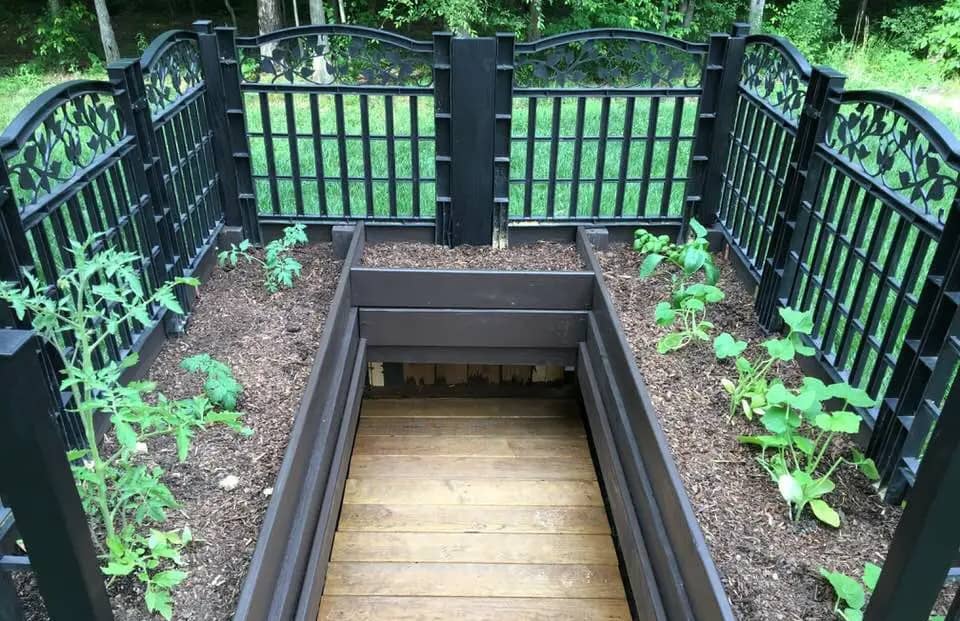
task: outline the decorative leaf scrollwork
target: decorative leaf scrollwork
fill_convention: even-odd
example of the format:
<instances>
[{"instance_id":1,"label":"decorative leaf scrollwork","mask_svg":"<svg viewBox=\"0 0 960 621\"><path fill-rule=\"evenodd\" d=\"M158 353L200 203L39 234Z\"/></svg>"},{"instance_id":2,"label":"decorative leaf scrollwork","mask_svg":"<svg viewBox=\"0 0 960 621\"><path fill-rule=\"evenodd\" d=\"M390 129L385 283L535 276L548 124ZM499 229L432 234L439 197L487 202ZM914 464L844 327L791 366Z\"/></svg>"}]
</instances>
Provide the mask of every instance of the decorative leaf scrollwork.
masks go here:
<instances>
[{"instance_id":1,"label":"decorative leaf scrollwork","mask_svg":"<svg viewBox=\"0 0 960 621\"><path fill-rule=\"evenodd\" d=\"M781 50L765 43L753 43L746 47L741 76L741 83L743 87L775 108L791 120L798 121L801 112L807 88L807 82L797 71Z\"/></svg>"},{"instance_id":2,"label":"decorative leaf scrollwork","mask_svg":"<svg viewBox=\"0 0 960 621\"><path fill-rule=\"evenodd\" d=\"M921 213L935 216L942 224L950 202L960 189L960 173L949 165L920 130L907 118L878 103L868 102L851 102L840 107L826 139L827 145L887 189L899 195Z\"/></svg>"},{"instance_id":3,"label":"decorative leaf scrollwork","mask_svg":"<svg viewBox=\"0 0 960 621\"><path fill-rule=\"evenodd\" d=\"M34 203L57 188L78 176L100 156L105 154L118 144L123 134L122 125L112 97L102 93L86 93L56 107L39 125L17 154L10 158L7 163L16 196L21 208Z\"/></svg>"},{"instance_id":4,"label":"decorative leaf scrollwork","mask_svg":"<svg viewBox=\"0 0 960 621\"><path fill-rule=\"evenodd\" d=\"M617 88L696 87L700 84L703 65L703 55L654 42L631 39L601 39L597 40L575 41L531 53L519 54L515 67L515 87L612 87Z\"/></svg>"},{"instance_id":5,"label":"decorative leaf scrollwork","mask_svg":"<svg viewBox=\"0 0 960 621\"><path fill-rule=\"evenodd\" d=\"M150 65L149 70L145 75L146 93L152 115L156 117L176 102L185 94L204 81L198 47L194 40L181 40L173 43Z\"/></svg>"},{"instance_id":6,"label":"decorative leaf scrollwork","mask_svg":"<svg viewBox=\"0 0 960 621\"><path fill-rule=\"evenodd\" d=\"M432 53L412 50L382 40L349 35L326 35L322 36L298 36L257 47L240 47L240 64L242 79L248 83L278 83L326 85L429 86L433 83Z\"/></svg>"}]
</instances>

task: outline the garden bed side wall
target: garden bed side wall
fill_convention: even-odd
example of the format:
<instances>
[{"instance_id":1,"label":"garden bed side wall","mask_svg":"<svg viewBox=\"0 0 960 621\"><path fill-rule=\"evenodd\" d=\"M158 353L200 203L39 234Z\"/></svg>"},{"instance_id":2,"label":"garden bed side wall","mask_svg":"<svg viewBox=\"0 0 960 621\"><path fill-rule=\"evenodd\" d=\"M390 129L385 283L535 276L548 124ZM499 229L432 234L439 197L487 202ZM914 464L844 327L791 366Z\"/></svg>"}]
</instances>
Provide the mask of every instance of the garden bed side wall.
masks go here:
<instances>
[{"instance_id":1,"label":"garden bed side wall","mask_svg":"<svg viewBox=\"0 0 960 621\"><path fill-rule=\"evenodd\" d=\"M527 272L364 268L358 265L367 233L360 224L355 229L321 342L237 609L234 621L269 618L305 621L316 617L343 493L346 472L358 418L367 362L410 361L504 364L558 364L576 367L589 425L635 613L650 619L733 619L727 599L663 439L650 400L627 349L590 245L582 231L578 232L578 248L591 270L575 272Z\"/></svg>"}]
</instances>

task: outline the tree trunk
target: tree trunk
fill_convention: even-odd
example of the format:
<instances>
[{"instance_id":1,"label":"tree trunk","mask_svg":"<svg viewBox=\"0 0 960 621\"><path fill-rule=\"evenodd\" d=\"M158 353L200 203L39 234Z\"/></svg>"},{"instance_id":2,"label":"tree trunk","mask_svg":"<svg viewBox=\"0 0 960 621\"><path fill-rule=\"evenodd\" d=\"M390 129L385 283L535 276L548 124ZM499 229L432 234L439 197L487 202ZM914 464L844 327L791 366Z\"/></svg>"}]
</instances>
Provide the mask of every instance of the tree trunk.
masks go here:
<instances>
[{"instance_id":1,"label":"tree trunk","mask_svg":"<svg viewBox=\"0 0 960 621\"><path fill-rule=\"evenodd\" d=\"M861 43L865 44L867 38L866 33L868 26L868 19L867 14L868 4L868 0L860 0L855 20L853 33L851 41L855 44Z\"/></svg>"},{"instance_id":2,"label":"tree trunk","mask_svg":"<svg viewBox=\"0 0 960 621\"><path fill-rule=\"evenodd\" d=\"M683 13L684 14L683 21L683 32L687 34L692 26L695 13L695 0L685 0L685 3Z\"/></svg>"},{"instance_id":3,"label":"tree trunk","mask_svg":"<svg viewBox=\"0 0 960 621\"><path fill-rule=\"evenodd\" d=\"M106 61L108 64L119 60L120 55L107 6L105 0L94 0L95 10Z\"/></svg>"},{"instance_id":4,"label":"tree trunk","mask_svg":"<svg viewBox=\"0 0 960 621\"><path fill-rule=\"evenodd\" d=\"M527 41L533 41L539 39L541 35L540 28L542 5L542 0L529 0L530 4L529 13L529 21L527 31Z\"/></svg>"},{"instance_id":5,"label":"tree trunk","mask_svg":"<svg viewBox=\"0 0 960 621\"><path fill-rule=\"evenodd\" d=\"M750 0L749 16L750 32L755 33L760 32L763 20L763 15L765 4L765 0Z\"/></svg>"},{"instance_id":6,"label":"tree trunk","mask_svg":"<svg viewBox=\"0 0 960 621\"><path fill-rule=\"evenodd\" d=\"M327 39L324 35L318 38L318 45L317 49L321 52L313 59L313 80L318 83L325 84L332 82L331 78L328 71L325 59ZM326 24L326 18L323 0L309 0L309 15L311 24Z\"/></svg>"},{"instance_id":7,"label":"tree trunk","mask_svg":"<svg viewBox=\"0 0 960 621\"><path fill-rule=\"evenodd\" d=\"M300 26L299 10L298 5L298 0L292 0L293 11L294 23L295 26Z\"/></svg>"},{"instance_id":8,"label":"tree trunk","mask_svg":"<svg viewBox=\"0 0 960 621\"><path fill-rule=\"evenodd\" d=\"M48 0L48 10L50 15L54 16L59 14L61 10L61 4L60 0Z\"/></svg>"},{"instance_id":9,"label":"tree trunk","mask_svg":"<svg viewBox=\"0 0 960 621\"><path fill-rule=\"evenodd\" d=\"M257 0L258 29L261 35L269 33L279 29L281 25L280 17L277 0ZM261 54L265 57L271 57L276 46L275 42L261 46Z\"/></svg>"},{"instance_id":10,"label":"tree trunk","mask_svg":"<svg viewBox=\"0 0 960 621\"><path fill-rule=\"evenodd\" d=\"M340 23L347 23L344 0L338 0L338 7Z\"/></svg>"},{"instance_id":11,"label":"tree trunk","mask_svg":"<svg viewBox=\"0 0 960 621\"><path fill-rule=\"evenodd\" d=\"M224 0L224 3L227 10L231 17L232 25L235 28L237 28L237 18L235 10L231 4L229 0Z\"/></svg>"}]
</instances>

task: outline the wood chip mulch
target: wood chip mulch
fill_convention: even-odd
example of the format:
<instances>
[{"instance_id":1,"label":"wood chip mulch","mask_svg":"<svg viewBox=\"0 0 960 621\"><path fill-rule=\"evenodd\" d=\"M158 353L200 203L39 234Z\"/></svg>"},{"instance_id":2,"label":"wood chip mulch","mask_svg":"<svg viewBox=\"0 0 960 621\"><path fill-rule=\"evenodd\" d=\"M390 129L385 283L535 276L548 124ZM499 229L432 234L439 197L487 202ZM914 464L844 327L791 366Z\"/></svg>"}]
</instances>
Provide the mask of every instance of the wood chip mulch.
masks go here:
<instances>
[{"instance_id":1,"label":"wood chip mulch","mask_svg":"<svg viewBox=\"0 0 960 621\"><path fill-rule=\"evenodd\" d=\"M453 269L528 271L577 271L586 269L574 245L568 243L538 242L533 244L512 246L506 249L499 249L488 246L461 246L450 248L440 245L417 243L388 243L368 244L364 249L362 264L367 267L391 268Z\"/></svg>"},{"instance_id":2,"label":"wood chip mulch","mask_svg":"<svg viewBox=\"0 0 960 621\"><path fill-rule=\"evenodd\" d=\"M165 467L165 480L182 506L171 512L165 528L178 529L189 524L195 540L184 552L184 568L190 576L174 590L174 618L180 621L227 621L232 617L287 444L290 431L319 343L327 310L338 280L342 263L333 257L331 244L318 244L293 251L303 268L295 287L270 295L264 288L260 266L243 262L233 270L215 268L201 286L185 335L167 341L148 373L148 379L157 383L158 390L169 398L182 398L202 394L202 377L182 371L179 364L185 357L205 352L230 365L244 389L237 407L255 434L246 438L219 426L195 434L187 461L179 463L172 441L149 442L148 461ZM139 584L132 581L115 582L109 590L117 621L160 619L147 613ZM47 619L33 579L26 579L20 584L28 619ZM231 474L239 479L238 486L228 491L217 484Z\"/></svg>"},{"instance_id":3,"label":"wood chip mulch","mask_svg":"<svg viewBox=\"0 0 960 621\"><path fill-rule=\"evenodd\" d=\"M642 257L627 246L611 246L609 251L598 253L602 269L668 441L685 487L737 616L743 620L820 620L832 618L833 594L817 573L820 566L859 576L865 561L881 564L902 511L885 504L864 476L844 467L833 477L838 487L827 499L843 516L840 530L822 525L808 513L798 522L791 521L776 486L754 460L755 452L735 441L738 434L758 433L759 425L748 423L741 415L728 423L729 400L719 384L722 377L736 378L732 365L716 361L710 343L694 344L670 355L658 355L655 344L665 332L652 321L655 303L669 297L670 277L661 273L648 280L639 280L638 270ZM709 319L717 324L717 332L726 331L755 345L765 338L753 314L753 297L738 280L728 260L718 257L726 299L713 308ZM788 383L798 381L801 372L792 364L781 371Z\"/></svg>"}]
</instances>

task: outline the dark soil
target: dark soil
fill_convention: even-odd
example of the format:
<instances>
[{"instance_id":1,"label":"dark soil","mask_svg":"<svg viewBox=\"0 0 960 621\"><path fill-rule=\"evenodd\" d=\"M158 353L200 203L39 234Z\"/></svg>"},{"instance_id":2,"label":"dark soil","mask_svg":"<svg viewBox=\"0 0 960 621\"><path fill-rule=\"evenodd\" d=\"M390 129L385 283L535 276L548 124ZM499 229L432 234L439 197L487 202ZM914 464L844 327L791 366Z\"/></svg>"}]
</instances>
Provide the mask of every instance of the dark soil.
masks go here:
<instances>
[{"instance_id":1,"label":"dark soil","mask_svg":"<svg viewBox=\"0 0 960 621\"><path fill-rule=\"evenodd\" d=\"M820 566L858 576L867 560L881 565L901 512L883 502L864 475L842 467L834 477L837 488L827 499L841 514L842 524L839 530L821 524L808 513L798 522L792 522L775 484L754 460L755 452L735 441L738 434L755 433L759 427L740 416L728 423L729 400L720 385L720 379L737 377L732 365L716 361L710 343L696 343L666 356L656 353L656 343L665 332L652 321L655 303L669 297L670 277L661 273L642 281L637 274L642 257L627 246L614 246L598 255L603 271L671 449L684 484L736 614L742 620L829 620L833 604L831 588L817 575ZM755 345L765 338L753 314L753 297L740 282L726 259L717 258L726 299L714 307L709 318L717 324L717 333L724 330ZM794 382L802 375L793 363L779 370L787 383Z\"/></svg>"},{"instance_id":2,"label":"dark soil","mask_svg":"<svg viewBox=\"0 0 960 621\"><path fill-rule=\"evenodd\" d=\"M184 372L179 365L185 357L205 352L230 365L244 389L237 409L245 413L245 423L255 431L251 437L243 437L224 428L215 427L197 434L185 463L178 463L173 442L159 441L149 445L148 459L166 468L166 481L182 507L172 512L165 526L172 529L189 525L196 541L185 550L184 565L190 576L174 591L174 618L179 620L220 621L231 619L288 440L289 432L319 343L326 313L339 276L341 262L333 257L330 244L321 244L294 251L304 270L295 287L270 295L264 288L260 266L243 263L229 272L216 267L199 289L196 304L184 336L166 342L149 371L149 379L156 382L159 391L172 399L202 394L202 377ZM153 619L146 611L139 585L131 581L112 585L111 596L117 621ZM238 486L228 492L217 484L230 474L239 478ZM29 618L46 619L40 612Z\"/></svg>"},{"instance_id":3,"label":"dark soil","mask_svg":"<svg viewBox=\"0 0 960 621\"><path fill-rule=\"evenodd\" d=\"M365 247L362 262L364 266L436 269L457 269L527 271L577 271L586 269L574 245L554 242L538 242L533 244L513 246L507 249L499 249L488 246L461 246L450 248L439 245L416 243L389 243L369 244Z\"/></svg>"}]
</instances>

